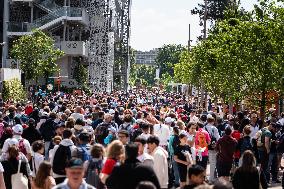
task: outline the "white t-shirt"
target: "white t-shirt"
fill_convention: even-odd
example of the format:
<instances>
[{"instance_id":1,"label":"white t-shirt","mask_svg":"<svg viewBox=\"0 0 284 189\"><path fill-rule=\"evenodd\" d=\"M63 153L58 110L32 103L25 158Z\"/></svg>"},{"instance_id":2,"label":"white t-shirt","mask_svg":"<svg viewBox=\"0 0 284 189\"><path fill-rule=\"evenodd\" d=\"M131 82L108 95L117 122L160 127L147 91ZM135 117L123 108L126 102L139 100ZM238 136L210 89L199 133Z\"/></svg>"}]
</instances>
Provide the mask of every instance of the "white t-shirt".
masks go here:
<instances>
[{"instance_id":1,"label":"white t-shirt","mask_svg":"<svg viewBox=\"0 0 284 189\"><path fill-rule=\"evenodd\" d=\"M33 171L32 176L35 177L36 175L36 171L37 173L39 169L39 165L44 161L44 156L42 154L35 152L33 155L32 159L32 163Z\"/></svg>"},{"instance_id":2,"label":"white t-shirt","mask_svg":"<svg viewBox=\"0 0 284 189\"><path fill-rule=\"evenodd\" d=\"M19 145L19 141L22 139L23 139L23 143L25 147L27 154L32 154L32 151L31 146L28 140L24 139L20 136L19 135L15 135L11 138L9 138L5 140L2 150L3 153L6 153L7 152L9 147L15 144L18 146Z\"/></svg>"},{"instance_id":3,"label":"white t-shirt","mask_svg":"<svg viewBox=\"0 0 284 189\"><path fill-rule=\"evenodd\" d=\"M171 134L170 130L168 126L163 124L156 124L152 127L154 128L154 133L157 137L158 135L158 137L160 141L160 146L167 146L168 142L169 139Z\"/></svg>"},{"instance_id":4,"label":"white t-shirt","mask_svg":"<svg viewBox=\"0 0 284 189\"><path fill-rule=\"evenodd\" d=\"M256 127L251 126L250 128L251 132L250 135L251 139L255 138L256 134L259 130L259 128L258 124L256 125L254 126Z\"/></svg>"}]
</instances>

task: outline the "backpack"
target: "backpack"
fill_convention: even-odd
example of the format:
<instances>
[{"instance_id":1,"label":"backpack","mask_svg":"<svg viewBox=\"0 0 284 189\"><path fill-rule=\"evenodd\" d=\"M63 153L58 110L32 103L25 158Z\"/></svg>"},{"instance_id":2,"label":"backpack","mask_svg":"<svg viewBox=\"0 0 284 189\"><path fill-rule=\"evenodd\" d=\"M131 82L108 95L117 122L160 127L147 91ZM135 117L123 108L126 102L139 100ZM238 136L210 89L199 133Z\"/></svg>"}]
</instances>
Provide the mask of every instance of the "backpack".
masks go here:
<instances>
[{"instance_id":1,"label":"backpack","mask_svg":"<svg viewBox=\"0 0 284 189\"><path fill-rule=\"evenodd\" d=\"M249 137L244 137L240 146L240 153L242 154L247 150L253 151L253 146L252 145Z\"/></svg>"},{"instance_id":2,"label":"backpack","mask_svg":"<svg viewBox=\"0 0 284 189\"><path fill-rule=\"evenodd\" d=\"M53 168L53 172L59 175L66 175L65 169L67 165L67 163L71 158L71 153L70 146L64 146L60 144L56 151L54 156L52 168Z\"/></svg>"},{"instance_id":3,"label":"backpack","mask_svg":"<svg viewBox=\"0 0 284 189\"><path fill-rule=\"evenodd\" d=\"M208 150L215 150L215 145L217 141L214 135L214 129L212 129L212 133L210 133L206 127L207 126L204 127L205 129L208 133L211 139L211 141L209 145L208 146Z\"/></svg>"},{"instance_id":4,"label":"backpack","mask_svg":"<svg viewBox=\"0 0 284 189\"><path fill-rule=\"evenodd\" d=\"M112 126L109 124L101 124L96 128L95 133L95 138L97 143L103 144L104 140L108 135L109 131L108 133L108 128Z\"/></svg>"},{"instance_id":5,"label":"backpack","mask_svg":"<svg viewBox=\"0 0 284 189\"><path fill-rule=\"evenodd\" d=\"M103 165L103 161L101 160L94 160L90 159L89 162L89 164L86 172L85 179L86 182L91 185L98 189L102 189L105 188L103 183L101 181L99 177L99 175L101 172Z\"/></svg>"},{"instance_id":6,"label":"backpack","mask_svg":"<svg viewBox=\"0 0 284 189\"><path fill-rule=\"evenodd\" d=\"M19 151L21 152L26 156L27 155L27 151L25 146L24 143L24 139L20 139L18 145Z\"/></svg>"},{"instance_id":7,"label":"backpack","mask_svg":"<svg viewBox=\"0 0 284 189\"><path fill-rule=\"evenodd\" d=\"M88 149L87 151L87 148L82 146L78 146L80 147L77 147L77 150L76 157L80 159L84 162L85 161L90 160L90 153Z\"/></svg>"}]
</instances>

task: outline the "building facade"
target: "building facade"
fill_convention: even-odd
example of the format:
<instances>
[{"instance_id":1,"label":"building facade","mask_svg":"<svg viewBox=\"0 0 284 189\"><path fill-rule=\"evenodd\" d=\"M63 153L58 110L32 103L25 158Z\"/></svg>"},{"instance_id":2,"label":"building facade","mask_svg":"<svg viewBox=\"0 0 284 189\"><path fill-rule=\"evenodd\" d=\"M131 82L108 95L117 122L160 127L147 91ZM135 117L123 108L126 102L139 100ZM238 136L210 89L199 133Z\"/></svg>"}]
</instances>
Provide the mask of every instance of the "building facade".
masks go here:
<instances>
[{"instance_id":1,"label":"building facade","mask_svg":"<svg viewBox=\"0 0 284 189\"><path fill-rule=\"evenodd\" d=\"M60 73L55 73L55 77L60 76L61 84L68 87L78 87L74 77L75 70L77 64L83 64L88 67L89 77L88 84L95 92L112 91L114 88L114 78L119 77L117 86L121 88L127 88L127 83L129 59L129 50L130 10L131 0L124 0L2 0L3 15L3 29L2 40L4 43L2 55L2 67L11 68L19 67L19 61L11 59L10 52L13 42L21 36L31 34L33 29L38 29L42 30L54 39L55 43L54 46L65 52L64 56L57 61L60 69ZM114 73L115 59L121 57L126 57L122 59L125 69L117 69ZM121 81L126 81L123 85ZM122 48L114 48L118 46Z\"/></svg>"},{"instance_id":2,"label":"building facade","mask_svg":"<svg viewBox=\"0 0 284 189\"><path fill-rule=\"evenodd\" d=\"M156 65L155 60L157 56L158 53L158 49L152 49L154 50L146 51L137 51L135 52L135 56L136 64L140 64L153 65L153 66Z\"/></svg>"}]
</instances>

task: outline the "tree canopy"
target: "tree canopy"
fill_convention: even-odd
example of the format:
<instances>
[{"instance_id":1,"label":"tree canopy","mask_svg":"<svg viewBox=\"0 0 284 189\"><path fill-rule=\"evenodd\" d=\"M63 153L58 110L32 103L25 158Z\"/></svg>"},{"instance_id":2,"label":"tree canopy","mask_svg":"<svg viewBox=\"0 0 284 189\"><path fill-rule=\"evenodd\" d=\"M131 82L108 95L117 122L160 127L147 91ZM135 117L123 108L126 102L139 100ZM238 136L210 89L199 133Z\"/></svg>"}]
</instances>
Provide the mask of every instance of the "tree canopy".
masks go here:
<instances>
[{"instance_id":1,"label":"tree canopy","mask_svg":"<svg viewBox=\"0 0 284 189\"><path fill-rule=\"evenodd\" d=\"M168 45L165 45L159 49L158 54L155 60L156 63L160 70L160 77L163 83L167 84L174 76L174 67L178 62L179 64L181 53L187 49L181 45L171 44Z\"/></svg>"},{"instance_id":2,"label":"tree canopy","mask_svg":"<svg viewBox=\"0 0 284 189\"><path fill-rule=\"evenodd\" d=\"M54 40L43 32L39 30L34 30L31 35L26 35L22 36L14 42L11 53L12 57L20 61L20 69L24 72L26 80L31 80L33 79L37 81L39 77L43 76L47 79L52 74L58 70L57 63L56 65L56 60L62 56L63 56L64 52L54 47Z\"/></svg>"},{"instance_id":3,"label":"tree canopy","mask_svg":"<svg viewBox=\"0 0 284 189\"><path fill-rule=\"evenodd\" d=\"M257 103L261 108L263 114L267 97L270 91L275 91L279 93L283 92L284 65L283 61L284 51L284 25L283 21L284 11L283 4L277 4L273 1L262 0L252 13L252 20L250 21L234 18L227 19L218 22L209 33L208 39L198 43L188 56L192 58L185 61L181 59L179 65L175 65L175 77L181 77L198 86L201 82L209 93L226 98L232 100L246 98L254 96L259 99ZM187 75L184 70L189 70Z\"/></svg>"}]
</instances>

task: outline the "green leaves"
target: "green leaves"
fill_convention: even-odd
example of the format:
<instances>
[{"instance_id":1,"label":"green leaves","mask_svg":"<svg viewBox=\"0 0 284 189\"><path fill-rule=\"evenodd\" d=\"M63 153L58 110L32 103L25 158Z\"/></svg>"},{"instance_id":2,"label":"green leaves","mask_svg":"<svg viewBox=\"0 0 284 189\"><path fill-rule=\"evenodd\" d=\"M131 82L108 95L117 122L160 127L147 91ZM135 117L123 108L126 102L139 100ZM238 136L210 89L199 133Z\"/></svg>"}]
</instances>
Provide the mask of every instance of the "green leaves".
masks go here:
<instances>
[{"instance_id":1,"label":"green leaves","mask_svg":"<svg viewBox=\"0 0 284 189\"><path fill-rule=\"evenodd\" d=\"M170 45L165 45L161 48L159 49L158 54L155 60L156 63L160 69L160 76L167 74L171 77L175 76L174 75L174 65L178 63L179 63L181 53L187 49L181 45L169 44Z\"/></svg>"},{"instance_id":2,"label":"green leaves","mask_svg":"<svg viewBox=\"0 0 284 189\"><path fill-rule=\"evenodd\" d=\"M2 97L4 101L13 100L11 101L19 102L26 99L26 92L25 92L23 87L21 83L18 79L13 79L11 80L3 81L3 86Z\"/></svg>"},{"instance_id":3,"label":"green leaves","mask_svg":"<svg viewBox=\"0 0 284 189\"><path fill-rule=\"evenodd\" d=\"M44 76L46 78L50 76L55 72L58 71L58 67L56 63L56 60L63 56L64 52L58 49L54 49L54 41L48 36L43 32L39 30L34 30L32 35L24 35L14 42L11 53L13 58L20 60L20 68L25 74L26 79L29 80L33 79L36 80L40 77Z\"/></svg>"},{"instance_id":4,"label":"green leaves","mask_svg":"<svg viewBox=\"0 0 284 189\"><path fill-rule=\"evenodd\" d=\"M275 5L274 1L263 0L253 13L253 20L248 21L242 19L232 18L217 22L210 32L207 40L201 42L193 49L189 55L191 58L185 61L181 59L180 64L175 66L175 78L182 78L181 81L187 81L188 77L190 83L198 86L202 83L208 92L219 97L224 97L228 99L253 99L253 96L257 96L259 100L261 95L273 91L279 94L283 93L283 87L284 65L283 61L284 57L284 12L283 3ZM181 71L185 68L191 74L185 75L186 71ZM262 103L257 104L263 106L265 99L261 99Z\"/></svg>"}]
</instances>

